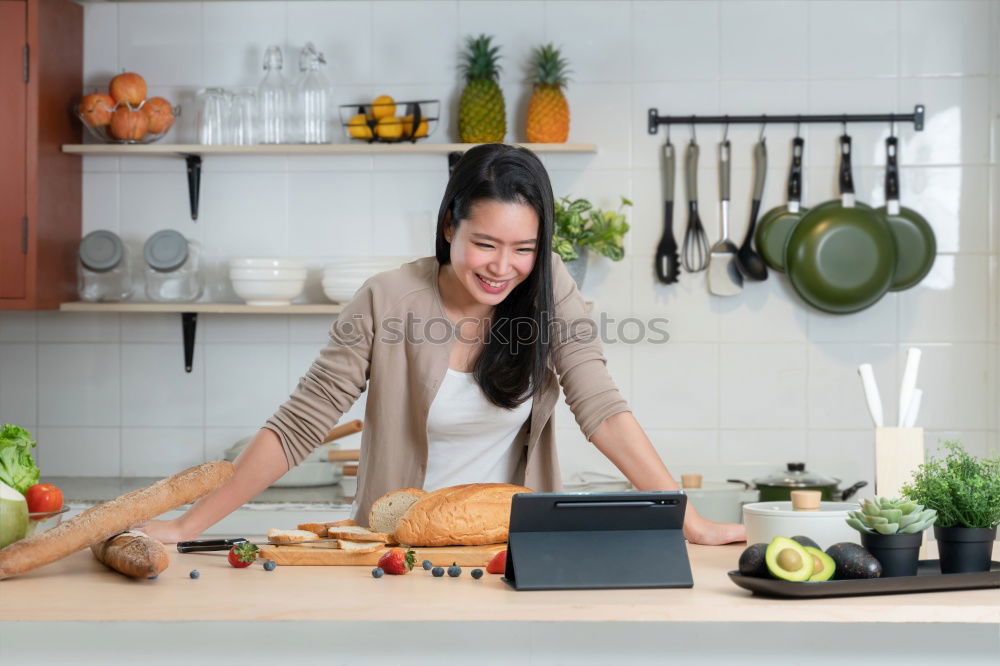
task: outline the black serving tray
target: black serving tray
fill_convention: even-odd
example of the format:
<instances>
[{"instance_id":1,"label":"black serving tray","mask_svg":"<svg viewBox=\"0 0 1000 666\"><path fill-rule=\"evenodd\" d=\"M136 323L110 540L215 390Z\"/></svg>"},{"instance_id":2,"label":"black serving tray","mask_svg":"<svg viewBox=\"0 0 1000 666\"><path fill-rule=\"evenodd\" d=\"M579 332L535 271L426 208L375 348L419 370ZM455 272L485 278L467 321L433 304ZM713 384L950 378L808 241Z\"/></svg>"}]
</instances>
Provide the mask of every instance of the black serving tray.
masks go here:
<instances>
[{"instance_id":1,"label":"black serving tray","mask_svg":"<svg viewBox=\"0 0 1000 666\"><path fill-rule=\"evenodd\" d=\"M822 582L794 582L776 579L747 576L732 570L727 574L737 586L751 591L756 595L785 598L816 598L947 591L988 588L1000 588L1000 562L992 560L989 572L940 574L939 560L921 560L918 564L918 572L916 576L826 581Z\"/></svg>"}]
</instances>

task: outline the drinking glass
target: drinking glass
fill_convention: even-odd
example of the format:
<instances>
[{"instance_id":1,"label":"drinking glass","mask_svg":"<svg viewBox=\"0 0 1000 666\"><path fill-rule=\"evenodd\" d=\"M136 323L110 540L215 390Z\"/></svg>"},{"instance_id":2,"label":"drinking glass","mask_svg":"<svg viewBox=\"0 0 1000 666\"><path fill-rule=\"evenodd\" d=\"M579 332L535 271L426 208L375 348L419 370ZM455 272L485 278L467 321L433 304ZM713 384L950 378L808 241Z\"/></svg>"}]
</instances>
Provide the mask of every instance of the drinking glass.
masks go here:
<instances>
[{"instance_id":1,"label":"drinking glass","mask_svg":"<svg viewBox=\"0 0 1000 666\"><path fill-rule=\"evenodd\" d=\"M257 115L257 98L256 91L252 89L238 89L231 92L230 115L231 144L236 145L252 145L257 143L256 119Z\"/></svg>"},{"instance_id":2,"label":"drinking glass","mask_svg":"<svg viewBox=\"0 0 1000 666\"><path fill-rule=\"evenodd\" d=\"M229 95L223 88L206 88L197 93L199 140L202 145L225 145L228 139L227 131L229 116Z\"/></svg>"}]
</instances>

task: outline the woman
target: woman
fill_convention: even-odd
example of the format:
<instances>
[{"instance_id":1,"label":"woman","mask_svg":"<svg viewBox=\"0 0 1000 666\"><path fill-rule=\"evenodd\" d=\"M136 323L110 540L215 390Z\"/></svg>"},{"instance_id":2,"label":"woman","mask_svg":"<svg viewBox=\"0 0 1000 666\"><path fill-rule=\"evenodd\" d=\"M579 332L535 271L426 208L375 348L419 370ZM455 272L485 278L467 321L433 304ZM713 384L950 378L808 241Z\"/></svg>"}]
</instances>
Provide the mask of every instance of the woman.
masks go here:
<instances>
[{"instance_id":1,"label":"woman","mask_svg":"<svg viewBox=\"0 0 1000 666\"><path fill-rule=\"evenodd\" d=\"M197 502L180 519L148 522L142 529L165 543L191 539L260 492L307 456L368 386L357 494L351 515L364 524L372 502L386 492L405 487L435 488L473 482L513 482L540 491L558 490L560 482L552 416L561 383L569 405L583 433L639 490L672 490L678 487L612 382L584 302L563 264L550 252L553 220L553 197L548 176L539 159L527 149L489 143L469 150L455 167L439 211L435 255L370 278L343 310L330 334L330 340L286 403L270 418L235 462L236 472L230 482ZM694 543L719 544L745 539L742 525L706 522L689 504L684 525L685 537Z\"/></svg>"}]
</instances>

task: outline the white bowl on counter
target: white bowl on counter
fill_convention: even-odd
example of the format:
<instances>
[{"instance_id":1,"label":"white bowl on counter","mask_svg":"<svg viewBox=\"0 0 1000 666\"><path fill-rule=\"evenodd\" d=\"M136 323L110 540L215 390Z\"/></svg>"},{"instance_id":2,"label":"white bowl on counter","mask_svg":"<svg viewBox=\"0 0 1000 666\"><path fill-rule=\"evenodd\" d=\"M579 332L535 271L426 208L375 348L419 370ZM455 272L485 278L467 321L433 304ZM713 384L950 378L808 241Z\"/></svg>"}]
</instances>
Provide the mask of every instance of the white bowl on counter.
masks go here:
<instances>
[{"instance_id":1,"label":"white bowl on counter","mask_svg":"<svg viewBox=\"0 0 1000 666\"><path fill-rule=\"evenodd\" d=\"M230 268L229 273L230 279L263 280L305 280L307 276L307 269L291 268Z\"/></svg>"},{"instance_id":2,"label":"white bowl on counter","mask_svg":"<svg viewBox=\"0 0 1000 666\"><path fill-rule=\"evenodd\" d=\"M772 501L747 504L743 506L743 518L746 530L748 544L769 543L776 536L789 537L802 535L813 539L824 550L835 543L844 542L860 543L860 533L846 523L848 512L858 508L857 503L839 502L821 502L819 510L813 511L793 511L791 501Z\"/></svg>"},{"instance_id":3,"label":"white bowl on counter","mask_svg":"<svg viewBox=\"0 0 1000 666\"><path fill-rule=\"evenodd\" d=\"M234 292L249 305L256 306L279 306L288 305L303 292L305 282L304 278L286 280L278 279L230 279Z\"/></svg>"},{"instance_id":4,"label":"white bowl on counter","mask_svg":"<svg viewBox=\"0 0 1000 666\"><path fill-rule=\"evenodd\" d=\"M286 258L256 257L244 257L242 258L230 258L228 261L230 268L250 268L273 269L306 269L306 264L303 260Z\"/></svg>"}]
</instances>

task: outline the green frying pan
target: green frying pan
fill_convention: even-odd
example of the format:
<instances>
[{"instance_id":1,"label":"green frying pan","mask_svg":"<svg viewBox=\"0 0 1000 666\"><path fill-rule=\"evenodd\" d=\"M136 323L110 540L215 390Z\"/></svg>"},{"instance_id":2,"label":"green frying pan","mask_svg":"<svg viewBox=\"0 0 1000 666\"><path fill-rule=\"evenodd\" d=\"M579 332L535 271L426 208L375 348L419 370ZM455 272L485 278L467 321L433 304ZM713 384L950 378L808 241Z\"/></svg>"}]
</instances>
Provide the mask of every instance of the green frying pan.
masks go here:
<instances>
[{"instance_id":1,"label":"green frying pan","mask_svg":"<svg viewBox=\"0 0 1000 666\"><path fill-rule=\"evenodd\" d=\"M896 266L896 248L892 232L885 218L869 206L855 201L850 159L852 139L845 135L840 137L841 163L839 179L841 198L820 204L806 213L792 231L785 249L785 266L793 287L804 300L820 310L835 314L845 314L859 311L876 303L891 288Z\"/></svg>"},{"instance_id":2,"label":"green frying pan","mask_svg":"<svg viewBox=\"0 0 1000 666\"><path fill-rule=\"evenodd\" d=\"M887 165L885 186L886 204L877 211L885 216L890 226L897 249L897 259L894 277L890 290L897 291L905 290L918 284L929 272L934 262L936 254L936 240L931 226L921 214L912 209L900 206L899 199L899 180L897 159L898 143L895 136L891 136L886 139Z\"/></svg>"},{"instance_id":3,"label":"green frying pan","mask_svg":"<svg viewBox=\"0 0 1000 666\"><path fill-rule=\"evenodd\" d=\"M787 204L770 209L762 218L758 226L755 236L756 247L768 265L773 269L780 272L785 271L784 256L785 246L792 230L807 210L801 207L802 175L802 160L804 149L804 139L795 136L792 148L792 162L788 182L788 197Z\"/></svg>"}]
</instances>

